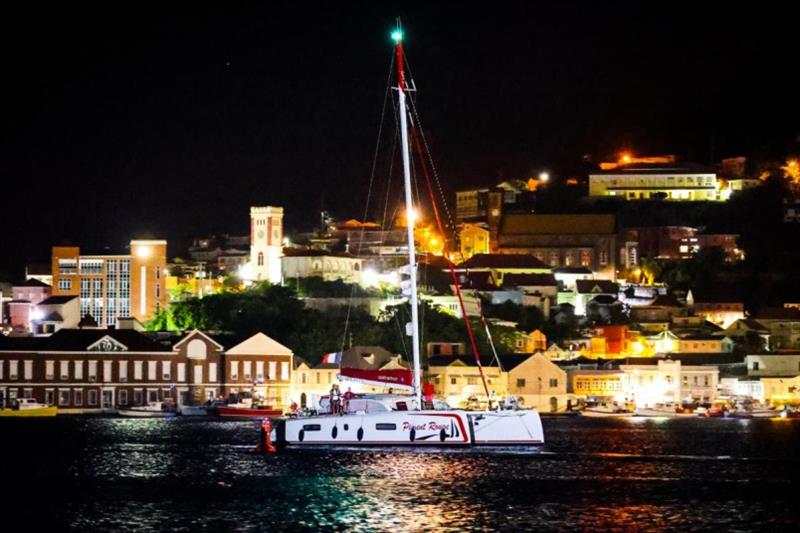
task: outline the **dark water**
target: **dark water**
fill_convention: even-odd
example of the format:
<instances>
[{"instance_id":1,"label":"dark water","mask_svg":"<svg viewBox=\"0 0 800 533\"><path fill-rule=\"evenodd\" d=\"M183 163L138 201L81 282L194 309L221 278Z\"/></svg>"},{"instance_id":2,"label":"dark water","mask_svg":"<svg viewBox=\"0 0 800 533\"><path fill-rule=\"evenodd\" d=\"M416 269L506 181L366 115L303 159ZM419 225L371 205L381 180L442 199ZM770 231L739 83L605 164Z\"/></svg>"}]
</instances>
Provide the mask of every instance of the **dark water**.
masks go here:
<instances>
[{"instance_id":1,"label":"dark water","mask_svg":"<svg viewBox=\"0 0 800 533\"><path fill-rule=\"evenodd\" d=\"M652 419L621 419L545 418L546 447L540 453L408 450L296 451L272 457L251 453L258 438L258 423L190 419L158 420L60 417L54 420L0 420L3 522L19 517L19 530L136 531L154 530L193 531L340 530L368 531L491 530L788 530L800 525L800 420Z\"/></svg>"}]
</instances>

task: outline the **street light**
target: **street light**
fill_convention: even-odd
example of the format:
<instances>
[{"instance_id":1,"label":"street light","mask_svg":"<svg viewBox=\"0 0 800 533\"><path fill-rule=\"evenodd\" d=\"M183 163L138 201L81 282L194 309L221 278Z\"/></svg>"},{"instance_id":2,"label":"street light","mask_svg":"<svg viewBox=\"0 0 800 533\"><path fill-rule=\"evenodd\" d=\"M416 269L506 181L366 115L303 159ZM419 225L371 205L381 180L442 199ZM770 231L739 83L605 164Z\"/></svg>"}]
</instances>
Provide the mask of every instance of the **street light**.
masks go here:
<instances>
[{"instance_id":1,"label":"street light","mask_svg":"<svg viewBox=\"0 0 800 533\"><path fill-rule=\"evenodd\" d=\"M549 178L550 177L548 172L544 172L544 171L539 174L539 180L544 183L547 182L548 182Z\"/></svg>"}]
</instances>

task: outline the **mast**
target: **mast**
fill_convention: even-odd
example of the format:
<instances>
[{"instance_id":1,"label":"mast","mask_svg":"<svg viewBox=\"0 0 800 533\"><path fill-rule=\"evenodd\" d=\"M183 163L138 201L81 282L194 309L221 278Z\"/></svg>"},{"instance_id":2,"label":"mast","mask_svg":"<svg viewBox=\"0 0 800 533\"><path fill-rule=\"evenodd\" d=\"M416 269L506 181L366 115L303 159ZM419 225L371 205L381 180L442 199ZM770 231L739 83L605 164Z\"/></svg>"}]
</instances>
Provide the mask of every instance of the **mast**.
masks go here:
<instances>
[{"instance_id":1,"label":"mast","mask_svg":"<svg viewBox=\"0 0 800 533\"><path fill-rule=\"evenodd\" d=\"M413 383L417 407L421 409L421 382L420 347L418 314L417 271L414 234L414 225L415 217L413 205L410 172L410 154L408 136L406 97L407 86L405 81L403 48L402 41L403 36L399 26L391 35L396 44L397 79L398 101L401 131L403 167L409 256L410 293L413 360Z\"/></svg>"}]
</instances>

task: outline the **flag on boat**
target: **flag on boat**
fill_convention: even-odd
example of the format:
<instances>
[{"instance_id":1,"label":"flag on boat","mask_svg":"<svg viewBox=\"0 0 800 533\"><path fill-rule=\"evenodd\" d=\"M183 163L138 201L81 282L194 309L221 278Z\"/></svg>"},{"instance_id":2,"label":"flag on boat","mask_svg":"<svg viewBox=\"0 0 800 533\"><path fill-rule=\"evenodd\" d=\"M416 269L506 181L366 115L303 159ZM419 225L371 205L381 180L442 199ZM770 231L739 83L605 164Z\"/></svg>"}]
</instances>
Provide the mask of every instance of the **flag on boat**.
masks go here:
<instances>
[{"instance_id":1,"label":"flag on boat","mask_svg":"<svg viewBox=\"0 0 800 533\"><path fill-rule=\"evenodd\" d=\"M343 352L339 351L340 352L327 353L323 355L322 359L322 363L331 364L340 364L341 362Z\"/></svg>"}]
</instances>

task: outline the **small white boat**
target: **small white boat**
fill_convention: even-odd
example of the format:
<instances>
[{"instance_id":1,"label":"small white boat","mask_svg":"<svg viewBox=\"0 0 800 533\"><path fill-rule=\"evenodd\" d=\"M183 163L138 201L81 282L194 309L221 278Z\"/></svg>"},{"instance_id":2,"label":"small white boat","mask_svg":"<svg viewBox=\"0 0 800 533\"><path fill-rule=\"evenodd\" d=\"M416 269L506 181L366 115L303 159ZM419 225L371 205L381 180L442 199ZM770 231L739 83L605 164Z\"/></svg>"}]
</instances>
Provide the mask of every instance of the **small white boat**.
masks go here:
<instances>
[{"instance_id":1,"label":"small white boat","mask_svg":"<svg viewBox=\"0 0 800 533\"><path fill-rule=\"evenodd\" d=\"M0 417L49 417L56 416L58 410L56 406L52 406L45 404L39 403L35 400L31 398L19 398L13 401L13 405L9 408L0 409Z\"/></svg>"},{"instance_id":2,"label":"small white boat","mask_svg":"<svg viewBox=\"0 0 800 533\"><path fill-rule=\"evenodd\" d=\"M162 418L173 417L177 415L177 412L174 408L175 405L156 401L158 402L148 402L148 405L131 407L123 409L118 409L118 414L122 416L133 417L156 418Z\"/></svg>"},{"instance_id":3,"label":"small white boat","mask_svg":"<svg viewBox=\"0 0 800 533\"><path fill-rule=\"evenodd\" d=\"M641 417L667 417L671 418L684 417L696 417L697 413L693 411L684 412L681 408L674 405L655 405L657 406L649 407L637 408L634 415Z\"/></svg>"},{"instance_id":4,"label":"small white boat","mask_svg":"<svg viewBox=\"0 0 800 533\"><path fill-rule=\"evenodd\" d=\"M179 408L179 413L183 416L208 416L208 411L206 406L186 405L181 405Z\"/></svg>"},{"instance_id":5,"label":"small white boat","mask_svg":"<svg viewBox=\"0 0 800 533\"><path fill-rule=\"evenodd\" d=\"M593 417L631 417L635 415L635 413L618 406L597 406L595 407L587 407L580 411L580 416Z\"/></svg>"}]
</instances>

